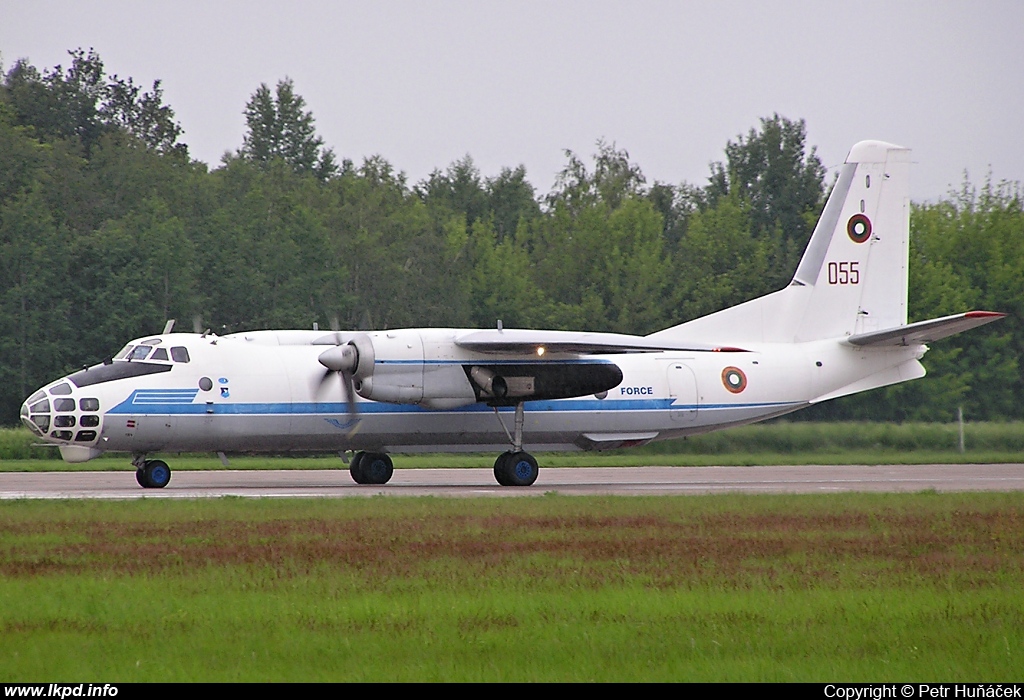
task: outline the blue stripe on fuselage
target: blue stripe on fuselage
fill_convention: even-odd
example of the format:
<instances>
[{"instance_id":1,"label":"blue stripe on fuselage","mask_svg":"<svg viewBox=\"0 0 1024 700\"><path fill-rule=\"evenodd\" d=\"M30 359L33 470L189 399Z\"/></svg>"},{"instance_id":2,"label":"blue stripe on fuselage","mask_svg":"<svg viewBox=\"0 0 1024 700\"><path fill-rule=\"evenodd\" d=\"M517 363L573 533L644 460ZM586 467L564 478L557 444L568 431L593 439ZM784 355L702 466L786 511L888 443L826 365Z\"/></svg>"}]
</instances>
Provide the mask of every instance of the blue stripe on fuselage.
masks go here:
<instances>
[{"instance_id":1,"label":"blue stripe on fuselage","mask_svg":"<svg viewBox=\"0 0 1024 700\"><path fill-rule=\"evenodd\" d=\"M226 402L185 404L172 402L158 403L147 401L143 404L133 401L133 396L111 409L107 414L144 415L201 415L212 409L216 415L334 415L346 413L349 406L342 402L232 403ZM623 400L571 399L525 402L525 410L532 412L609 412L624 411L711 410L778 407L792 405L797 402L742 403L716 404L675 404L671 398L655 399L627 399ZM483 402L455 409L429 409L410 404L395 404L379 402L359 402L359 412L368 414L407 413L423 413L428 414L490 412L494 409ZM500 407L501 412L513 412L515 407Z\"/></svg>"}]
</instances>

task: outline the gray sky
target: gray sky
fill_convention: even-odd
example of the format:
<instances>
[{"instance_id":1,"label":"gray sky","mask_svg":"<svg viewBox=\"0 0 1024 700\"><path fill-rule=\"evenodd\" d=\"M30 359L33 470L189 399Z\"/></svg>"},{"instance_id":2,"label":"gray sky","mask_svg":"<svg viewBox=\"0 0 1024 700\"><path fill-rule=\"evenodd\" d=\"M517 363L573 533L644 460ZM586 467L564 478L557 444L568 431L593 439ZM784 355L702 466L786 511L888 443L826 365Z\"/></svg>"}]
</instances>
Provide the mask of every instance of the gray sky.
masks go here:
<instances>
[{"instance_id":1,"label":"gray sky","mask_svg":"<svg viewBox=\"0 0 1024 700\"><path fill-rule=\"evenodd\" d=\"M174 108L193 157L216 166L225 150L237 150L244 135L243 106L258 86L290 76L316 118L318 131L337 156L356 160L379 153L415 182L469 153L485 176L496 175L502 166L526 165L529 180L543 193L549 190L569 148L588 159L601 138L625 148L651 181L705 183L710 161L723 159L724 144L774 113L808 122L808 140L829 168L841 163L853 143L871 137L914 148L913 198L936 199L961 183L964 169L976 185L991 171L994 180L1024 180L1024 3L1017 0L951 1L608 2L256 1L176 1L0 0L0 51L5 69L22 56L41 69L68 62L67 49L95 47L109 71L148 87L161 78L166 102Z\"/></svg>"}]
</instances>

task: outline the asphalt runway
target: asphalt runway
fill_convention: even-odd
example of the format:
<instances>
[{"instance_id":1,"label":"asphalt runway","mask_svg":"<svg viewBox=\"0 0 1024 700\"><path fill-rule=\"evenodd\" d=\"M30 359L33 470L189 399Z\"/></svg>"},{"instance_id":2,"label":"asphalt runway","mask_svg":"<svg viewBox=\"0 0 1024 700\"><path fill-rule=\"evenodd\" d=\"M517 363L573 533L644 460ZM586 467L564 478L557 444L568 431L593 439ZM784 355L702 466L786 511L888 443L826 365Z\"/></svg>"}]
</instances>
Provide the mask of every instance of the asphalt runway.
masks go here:
<instances>
[{"instance_id":1,"label":"asphalt runway","mask_svg":"<svg viewBox=\"0 0 1024 700\"><path fill-rule=\"evenodd\" d=\"M708 467L541 468L538 480L531 488L498 487L490 469L398 469L390 483L383 486L356 485L345 470L176 471L165 489L141 489L130 471L94 472L0 473L0 499L99 499L249 497L339 497L383 495L461 497L542 495L548 492L570 495L665 495L727 493L788 493L960 491L1024 491L1024 464L964 465L844 465L822 466Z\"/></svg>"}]
</instances>

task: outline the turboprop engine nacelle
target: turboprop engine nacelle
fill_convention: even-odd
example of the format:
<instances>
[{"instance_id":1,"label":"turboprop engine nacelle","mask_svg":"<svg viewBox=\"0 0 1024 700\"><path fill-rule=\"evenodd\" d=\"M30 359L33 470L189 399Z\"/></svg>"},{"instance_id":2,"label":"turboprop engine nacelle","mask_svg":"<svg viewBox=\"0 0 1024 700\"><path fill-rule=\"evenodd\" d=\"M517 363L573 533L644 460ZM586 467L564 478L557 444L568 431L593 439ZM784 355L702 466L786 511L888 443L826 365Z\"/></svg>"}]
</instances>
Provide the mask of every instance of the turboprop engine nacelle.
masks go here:
<instances>
[{"instance_id":1,"label":"turboprop engine nacelle","mask_svg":"<svg viewBox=\"0 0 1024 700\"><path fill-rule=\"evenodd\" d=\"M356 391L362 398L392 403L421 405L428 408L449 409L476 403L477 397L458 357L461 353L454 343L451 334L443 331L413 330L409 329L361 334L348 342L358 350L359 360L353 375Z\"/></svg>"},{"instance_id":2,"label":"turboprop engine nacelle","mask_svg":"<svg viewBox=\"0 0 1024 700\"><path fill-rule=\"evenodd\" d=\"M622 382L622 371L612 362L561 358L541 361L517 355L512 359L479 354L460 347L455 341L456 331L448 329L403 329L364 334L331 336L338 345L320 355L320 362L331 370L350 373L356 393L365 399L391 403L420 405L427 408L449 409L481 402L496 405L513 405L524 400L545 400L575 397L607 391Z\"/></svg>"}]
</instances>

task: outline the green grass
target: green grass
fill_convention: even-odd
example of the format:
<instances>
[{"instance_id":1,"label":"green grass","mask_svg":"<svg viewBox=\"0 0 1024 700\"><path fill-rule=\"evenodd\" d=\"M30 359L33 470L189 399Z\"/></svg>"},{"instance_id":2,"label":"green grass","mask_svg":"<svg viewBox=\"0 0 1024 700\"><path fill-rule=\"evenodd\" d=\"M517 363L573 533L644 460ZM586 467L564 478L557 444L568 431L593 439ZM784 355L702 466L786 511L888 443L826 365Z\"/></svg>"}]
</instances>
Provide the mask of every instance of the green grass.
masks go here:
<instances>
[{"instance_id":1,"label":"green grass","mask_svg":"<svg viewBox=\"0 0 1024 700\"><path fill-rule=\"evenodd\" d=\"M1024 666L1024 494L923 494L912 495L728 496L644 498L435 499L254 500L0 503L0 676L9 681L185 681L380 681L1012 681Z\"/></svg>"}]
</instances>

